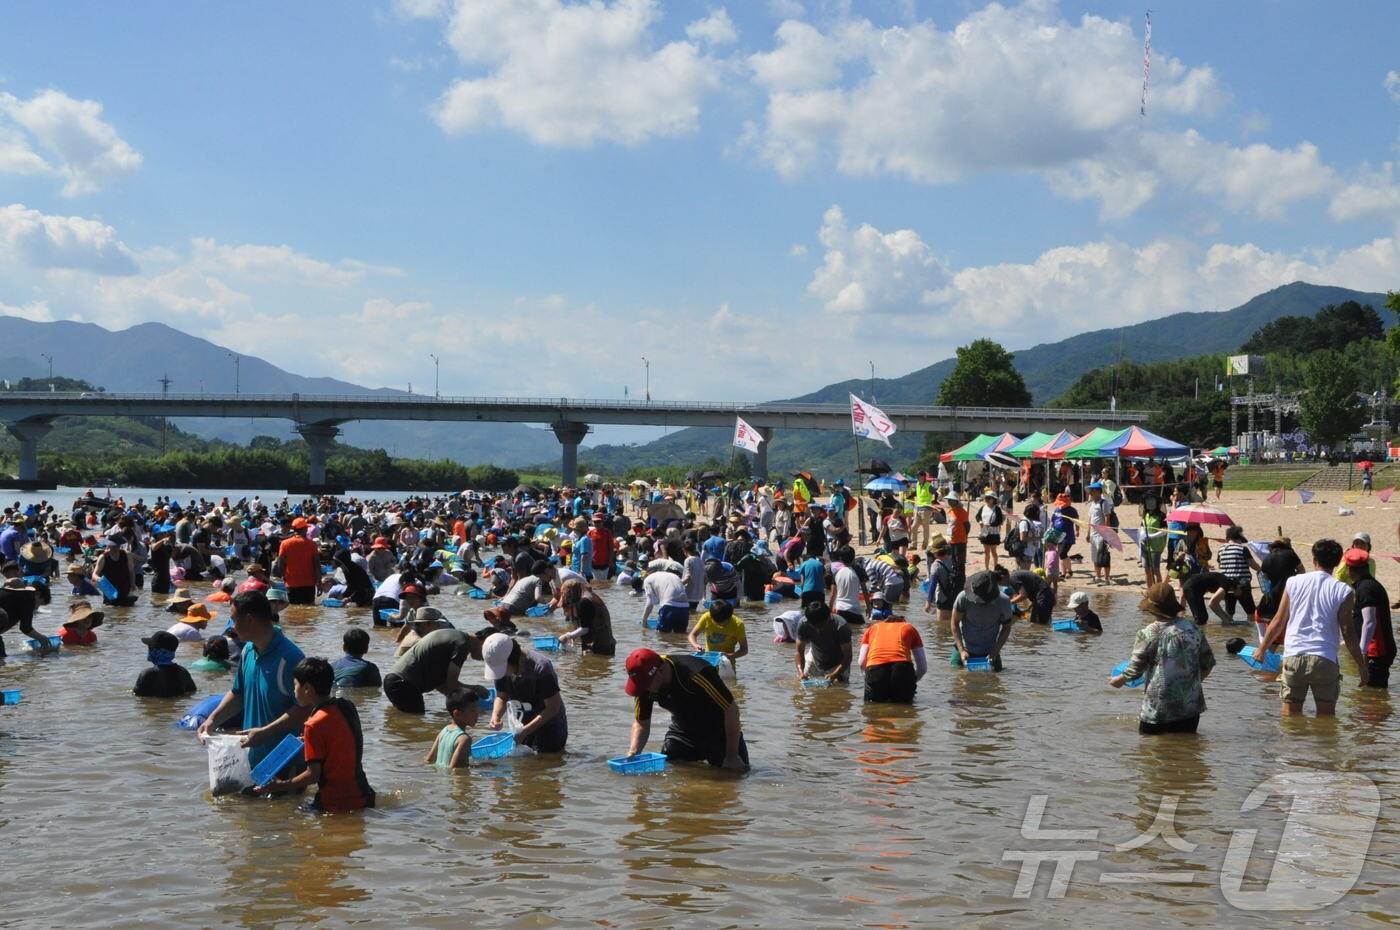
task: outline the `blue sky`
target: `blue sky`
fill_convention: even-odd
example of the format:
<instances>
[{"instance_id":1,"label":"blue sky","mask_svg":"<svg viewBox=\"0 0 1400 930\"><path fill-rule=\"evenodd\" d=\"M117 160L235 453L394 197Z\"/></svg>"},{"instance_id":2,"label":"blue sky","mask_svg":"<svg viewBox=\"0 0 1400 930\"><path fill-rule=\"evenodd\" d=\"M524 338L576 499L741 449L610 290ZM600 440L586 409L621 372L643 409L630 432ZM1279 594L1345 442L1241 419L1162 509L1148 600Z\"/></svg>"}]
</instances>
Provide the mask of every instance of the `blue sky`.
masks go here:
<instances>
[{"instance_id":1,"label":"blue sky","mask_svg":"<svg viewBox=\"0 0 1400 930\"><path fill-rule=\"evenodd\" d=\"M642 388L642 354L651 358L653 395L689 399L763 399L793 395L845 377L905 374L984 334L1017 348L1087 330L1189 309L1223 309L1295 278L1375 290L1400 287L1400 73L1400 7L1392 2L1181 2L1154 13L1152 76L1145 119L1139 115L1144 8L1122 4L752 0L742 4L615 0L584 5L556 0L385 0L379 3L197 5L172 12L133 4L12 5L0 44L0 311L41 319L83 319L116 329L155 319L303 373L421 389L429 351L444 357L443 393L615 396Z\"/></svg>"}]
</instances>

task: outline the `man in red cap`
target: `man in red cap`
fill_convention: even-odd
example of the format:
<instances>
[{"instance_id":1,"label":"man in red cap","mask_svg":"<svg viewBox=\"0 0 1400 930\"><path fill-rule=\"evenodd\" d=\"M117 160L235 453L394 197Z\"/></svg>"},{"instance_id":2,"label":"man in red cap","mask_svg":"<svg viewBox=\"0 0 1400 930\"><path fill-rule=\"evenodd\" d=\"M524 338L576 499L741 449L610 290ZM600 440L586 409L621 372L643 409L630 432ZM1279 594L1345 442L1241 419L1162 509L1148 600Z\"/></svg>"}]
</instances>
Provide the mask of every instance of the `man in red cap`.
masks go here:
<instances>
[{"instance_id":1,"label":"man in red cap","mask_svg":"<svg viewBox=\"0 0 1400 930\"><path fill-rule=\"evenodd\" d=\"M634 756L643 751L649 738L653 706L658 704L672 714L672 721L663 741L661 752L674 761L706 761L713 765L740 772L749 770L749 758L741 727L739 710L730 691L720 678L715 667L704 660L688 654L661 655L649 649L636 649L625 662L628 679L625 692L636 699L628 756Z\"/></svg>"},{"instance_id":2,"label":"man in red cap","mask_svg":"<svg viewBox=\"0 0 1400 930\"><path fill-rule=\"evenodd\" d=\"M605 514L601 511L593 513L593 527L586 533L592 545L592 578L599 580L611 579L615 573L615 553L616 541L614 535L608 525Z\"/></svg>"},{"instance_id":3,"label":"man in red cap","mask_svg":"<svg viewBox=\"0 0 1400 930\"><path fill-rule=\"evenodd\" d=\"M283 578L287 588L288 602L295 605L311 605L315 603L316 587L320 573L318 550L316 544L307 538L307 520L298 516L291 524L292 534L280 544L277 557L281 564Z\"/></svg>"}]
</instances>

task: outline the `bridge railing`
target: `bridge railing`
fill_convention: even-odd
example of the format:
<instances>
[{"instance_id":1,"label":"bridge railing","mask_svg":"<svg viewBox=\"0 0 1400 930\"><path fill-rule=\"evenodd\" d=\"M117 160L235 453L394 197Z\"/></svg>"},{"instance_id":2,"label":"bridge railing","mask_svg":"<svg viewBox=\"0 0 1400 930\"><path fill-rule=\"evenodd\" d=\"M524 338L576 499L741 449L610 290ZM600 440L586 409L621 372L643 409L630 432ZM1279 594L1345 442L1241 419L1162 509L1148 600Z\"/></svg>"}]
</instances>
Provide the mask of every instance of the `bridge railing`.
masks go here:
<instances>
[{"instance_id":1,"label":"bridge railing","mask_svg":"<svg viewBox=\"0 0 1400 930\"><path fill-rule=\"evenodd\" d=\"M434 396L414 394L277 394L243 393L15 392L0 392L0 407L8 401L41 402L152 402L238 404L245 403L385 405L433 406L520 407L567 410L606 409L617 410L740 413L754 411L800 415L804 414L825 415L848 411L848 405L792 402L745 403L689 401L642 401L606 399L508 397L500 396ZM881 409L891 416L959 416L1035 420L1097 420L1103 422L1139 422L1150 415L1151 411L1028 407L959 407L904 405L885 405Z\"/></svg>"}]
</instances>

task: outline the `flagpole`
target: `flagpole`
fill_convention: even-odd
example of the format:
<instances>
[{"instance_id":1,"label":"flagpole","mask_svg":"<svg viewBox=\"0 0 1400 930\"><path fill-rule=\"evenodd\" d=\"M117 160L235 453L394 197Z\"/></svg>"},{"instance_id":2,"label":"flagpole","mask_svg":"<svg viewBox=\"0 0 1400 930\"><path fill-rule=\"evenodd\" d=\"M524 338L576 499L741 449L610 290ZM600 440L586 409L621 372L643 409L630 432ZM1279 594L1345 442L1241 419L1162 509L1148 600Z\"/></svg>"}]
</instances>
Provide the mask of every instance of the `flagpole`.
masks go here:
<instances>
[{"instance_id":1,"label":"flagpole","mask_svg":"<svg viewBox=\"0 0 1400 930\"><path fill-rule=\"evenodd\" d=\"M861 499L861 494L857 493L857 504L859 535L858 539L861 546L866 546L866 530L864 516L864 503ZM859 449L859 435L853 433L853 439L856 466L855 479L858 492L864 490L863 483L859 477L861 473L861 463Z\"/></svg>"}]
</instances>

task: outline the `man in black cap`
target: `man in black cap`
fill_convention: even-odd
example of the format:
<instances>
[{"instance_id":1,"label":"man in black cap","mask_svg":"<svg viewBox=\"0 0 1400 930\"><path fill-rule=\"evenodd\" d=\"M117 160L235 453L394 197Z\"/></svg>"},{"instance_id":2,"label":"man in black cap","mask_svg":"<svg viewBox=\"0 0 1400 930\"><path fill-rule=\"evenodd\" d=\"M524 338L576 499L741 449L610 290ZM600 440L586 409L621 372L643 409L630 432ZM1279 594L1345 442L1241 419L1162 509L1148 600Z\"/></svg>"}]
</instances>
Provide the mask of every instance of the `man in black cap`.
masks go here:
<instances>
[{"instance_id":1,"label":"man in black cap","mask_svg":"<svg viewBox=\"0 0 1400 930\"><path fill-rule=\"evenodd\" d=\"M187 670L175 663L175 655L180 641L168 631L160 631L141 640L148 648L148 658L153 667L142 671L133 689L133 694L144 697L177 697L192 693L197 689Z\"/></svg>"}]
</instances>

